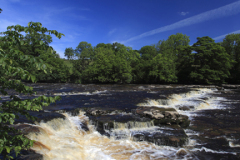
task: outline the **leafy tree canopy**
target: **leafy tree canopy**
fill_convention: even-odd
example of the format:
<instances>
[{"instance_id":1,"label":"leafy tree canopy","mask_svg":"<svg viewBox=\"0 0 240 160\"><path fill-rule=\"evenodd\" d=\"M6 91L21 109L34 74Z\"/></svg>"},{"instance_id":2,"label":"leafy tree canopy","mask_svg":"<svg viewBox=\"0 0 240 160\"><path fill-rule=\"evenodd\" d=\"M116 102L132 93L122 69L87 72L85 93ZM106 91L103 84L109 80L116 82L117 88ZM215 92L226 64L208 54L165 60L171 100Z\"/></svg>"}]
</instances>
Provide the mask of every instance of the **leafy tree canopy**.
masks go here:
<instances>
[{"instance_id":1,"label":"leafy tree canopy","mask_svg":"<svg viewBox=\"0 0 240 160\"><path fill-rule=\"evenodd\" d=\"M209 84L214 83L224 83L224 80L230 75L229 70L232 66L232 61L227 53L223 47L219 44L215 43L213 39L207 36L205 37L199 38L198 36L197 40L197 42L193 44L192 49L195 52L194 57L194 65L199 65L200 67L191 72L191 78L193 78L196 82L201 83L205 83Z\"/></svg>"},{"instance_id":2,"label":"leafy tree canopy","mask_svg":"<svg viewBox=\"0 0 240 160\"><path fill-rule=\"evenodd\" d=\"M75 56L78 57L79 57L84 49L91 49L92 47L93 46L89 43L85 41L83 41L79 43L75 50Z\"/></svg>"},{"instance_id":3,"label":"leafy tree canopy","mask_svg":"<svg viewBox=\"0 0 240 160\"><path fill-rule=\"evenodd\" d=\"M228 81L234 83L240 83L239 75L240 71L240 34L232 34L228 35L224 38L222 43L221 44L225 49L227 53L231 56L231 58L234 62L232 69L230 70L230 74L231 74Z\"/></svg>"},{"instance_id":4,"label":"leafy tree canopy","mask_svg":"<svg viewBox=\"0 0 240 160\"><path fill-rule=\"evenodd\" d=\"M33 141L25 137L21 134L16 134L19 132L11 127L15 120L20 114L30 119L34 119L34 117L29 114L28 111L38 111L42 109L42 106L46 106L56 101L60 97L51 97L41 96L35 99L31 99L21 100L16 94L23 94L30 95L34 94L33 88L27 86L23 84L21 80L31 80L32 82L36 82L36 78L32 75L25 69L22 67L30 67L45 71L46 73L46 66L41 59L37 59L30 55L25 55L19 48L25 45L24 36L22 33L33 36L41 32L52 34L59 38L63 35L54 30L49 30L43 27L41 23L29 22L27 28L19 25L7 27L7 31L1 33L5 36L1 40L2 42L0 46L0 69L1 73L0 82L0 91L2 95L8 95L10 96L10 101L4 102L0 105L0 152L5 158L9 159L14 158L10 154L13 150L17 155L22 149L26 149L33 145ZM33 38L32 42L40 47L45 48L48 46L43 42L42 39ZM9 90L15 90L16 93L15 95L10 95L8 93Z\"/></svg>"},{"instance_id":5,"label":"leafy tree canopy","mask_svg":"<svg viewBox=\"0 0 240 160\"><path fill-rule=\"evenodd\" d=\"M71 46L70 48L66 48L64 54L64 56L66 56L68 60L71 59L73 59L74 55L74 50Z\"/></svg>"},{"instance_id":6,"label":"leafy tree canopy","mask_svg":"<svg viewBox=\"0 0 240 160\"><path fill-rule=\"evenodd\" d=\"M155 47L156 46L146 46L142 47L139 51L140 54L142 59L146 60L150 60L156 56L157 55L157 51Z\"/></svg>"}]
</instances>

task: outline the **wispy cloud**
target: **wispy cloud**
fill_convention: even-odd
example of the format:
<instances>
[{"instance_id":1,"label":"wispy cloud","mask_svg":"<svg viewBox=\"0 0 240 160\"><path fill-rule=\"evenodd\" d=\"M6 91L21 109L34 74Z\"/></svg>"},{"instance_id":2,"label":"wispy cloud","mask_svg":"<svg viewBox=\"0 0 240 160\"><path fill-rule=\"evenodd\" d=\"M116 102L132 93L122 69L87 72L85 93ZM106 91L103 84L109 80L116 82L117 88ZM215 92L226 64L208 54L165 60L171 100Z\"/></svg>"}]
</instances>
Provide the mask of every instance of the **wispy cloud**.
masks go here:
<instances>
[{"instance_id":1,"label":"wispy cloud","mask_svg":"<svg viewBox=\"0 0 240 160\"><path fill-rule=\"evenodd\" d=\"M126 40L121 43L124 43L129 42L135 40L145 37L157 34L163 32L176 29L179 28L206 21L217 18L224 17L236 14L240 12L240 1L239 1L232 3L219 8L204 12L195 16L190 17L172 24L162 27L146 32L139 35Z\"/></svg>"},{"instance_id":2,"label":"wispy cloud","mask_svg":"<svg viewBox=\"0 0 240 160\"><path fill-rule=\"evenodd\" d=\"M190 13L188 12L179 12L180 15L185 16L186 15Z\"/></svg>"},{"instance_id":3,"label":"wispy cloud","mask_svg":"<svg viewBox=\"0 0 240 160\"><path fill-rule=\"evenodd\" d=\"M117 29L113 29L108 32L108 36L111 36L115 31L116 33Z\"/></svg>"},{"instance_id":4,"label":"wispy cloud","mask_svg":"<svg viewBox=\"0 0 240 160\"><path fill-rule=\"evenodd\" d=\"M219 40L223 39L229 34L233 34L240 33L240 30L238 30L236 31L222 35L217 37L213 38L215 40Z\"/></svg>"}]
</instances>

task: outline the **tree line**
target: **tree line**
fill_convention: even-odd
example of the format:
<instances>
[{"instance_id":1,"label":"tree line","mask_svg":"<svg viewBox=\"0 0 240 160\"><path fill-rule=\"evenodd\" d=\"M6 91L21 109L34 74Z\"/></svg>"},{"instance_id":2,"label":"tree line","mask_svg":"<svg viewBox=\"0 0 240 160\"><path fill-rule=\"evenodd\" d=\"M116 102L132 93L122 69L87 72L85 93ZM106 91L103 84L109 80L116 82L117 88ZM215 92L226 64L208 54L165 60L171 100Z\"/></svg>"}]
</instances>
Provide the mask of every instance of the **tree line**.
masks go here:
<instances>
[{"instance_id":1,"label":"tree line","mask_svg":"<svg viewBox=\"0 0 240 160\"><path fill-rule=\"evenodd\" d=\"M210 84L233 83L239 83L238 74L240 71L240 34L231 34L226 36L222 42L217 43L211 38L207 36L197 38L197 42L189 46L190 41L189 36L179 33L169 36L167 40L160 40L157 44L144 46L139 50L133 50L132 48L116 42L112 44L100 43L93 47L89 42L81 41L74 50L72 47L66 48L64 54L68 59L61 59L54 49L50 45L52 41L52 37L46 32L38 32L33 35L29 33L22 36L22 45L13 46L25 55L34 57L36 60L44 62L46 66L46 71L36 69L24 64L19 63L23 69L27 70L31 74L35 76L38 82L63 83L67 82L74 83L124 83L147 84L167 84L171 83L190 84ZM6 42L3 41L4 35L0 39L0 45L2 49L6 49ZM37 43L39 40L44 46Z\"/></svg>"},{"instance_id":2,"label":"tree line","mask_svg":"<svg viewBox=\"0 0 240 160\"><path fill-rule=\"evenodd\" d=\"M72 65L73 69L73 73L70 77L70 81L81 83L147 83L156 84L177 83L188 84L192 83L196 84L210 84L233 83L239 83L238 75L240 72L240 34L230 34L225 37L222 42L217 43L211 38L207 36L197 38L197 42L190 46L189 44L190 40L188 36L178 32L177 34L169 36L167 40L160 40L157 44L153 45L144 46L139 50L134 50L130 47L125 46L119 43L108 44L100 43L94 47L89 43L84 41L80 42L76 49L71 48L66 48L64 53L68 60Z\"/></svg>"}]
</instances>

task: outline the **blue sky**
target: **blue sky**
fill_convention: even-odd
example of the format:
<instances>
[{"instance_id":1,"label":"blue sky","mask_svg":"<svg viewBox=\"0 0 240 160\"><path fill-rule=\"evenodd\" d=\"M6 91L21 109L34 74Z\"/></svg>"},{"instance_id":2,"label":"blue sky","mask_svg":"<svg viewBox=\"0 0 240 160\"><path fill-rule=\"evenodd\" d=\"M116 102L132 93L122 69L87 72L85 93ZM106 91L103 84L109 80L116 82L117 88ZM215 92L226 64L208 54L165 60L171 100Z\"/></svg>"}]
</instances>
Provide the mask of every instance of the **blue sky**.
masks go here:
<instances>
[{"instance_id":1,"label":"blue sky","mask_svg":"<svg viewBox=\"0 0 240 160\"><path fill-rule=\"evenodd\" d=\"M31 21L36 22L41 22L44 26L51 30L56 30L66 35L60 39L54 38L52 45L54 49L58 52L61 58L64 58L64 52L65 48L70 47L75 48L82 41L86 41L94 46L100 43L109 43L118 42L137 50L146 45L156 44L160 40L166 40L171 34L182 33L190 36L191 44L195 43L197 37L209 36L219 42L229 33L240 33L240 0L67 0L0 0L0 7L3 11L0 15L0 32L6 30L7 26L19 24L25 26Z\"/></svg>"}]
</instances>

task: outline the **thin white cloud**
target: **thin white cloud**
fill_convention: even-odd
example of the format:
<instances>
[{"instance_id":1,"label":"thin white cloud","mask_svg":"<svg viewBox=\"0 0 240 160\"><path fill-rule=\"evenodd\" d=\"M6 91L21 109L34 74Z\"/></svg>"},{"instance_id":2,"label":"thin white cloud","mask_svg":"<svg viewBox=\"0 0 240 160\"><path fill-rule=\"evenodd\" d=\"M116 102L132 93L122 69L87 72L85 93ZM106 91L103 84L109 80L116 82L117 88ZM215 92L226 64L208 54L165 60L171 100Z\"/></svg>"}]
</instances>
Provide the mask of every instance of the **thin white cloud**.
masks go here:
<instances>
[{"instance_id":1,"label":"thin white cloud","mask_svg":"<svg viewBox=\"0 0 240 160\"><path fill-rule=\"evenodd\" d=\"M180 15L185 16L186 15L190 13L188 12L179 12Z\"/></svg>"},{"instance_id":2,"label":"thin white cloud","mask_svg":"<svg viewBox=\"0 0 240 160\"><path fill-rule=\"evenodd\" d=\"M42 16L41 16L43 20L40 22L44 22L43 21L48 23L52 23L53 19L53 17L62 15L64 14L66 16L71 17L71 19L80 20L89 20L88 18L82 15L78 14L74 14L70 11L76 10L85 11L88 9L86 8L80 9L73 7L68 7L64 8L60 8L62 9L54 8L44 8L45 11L43 15L42 13Z\"/></svg>"},{"instance_id":3,"label":"thin white cloud","mask_svg":"<svg viewBox=\"0 0 240 160\"><path fill-rule=\"evenodd\" d=\"M240 33L240 30L239 30L226 34L213 38L215 40L219 40L223 39L229 34L233 34Z\"/></svg>"},{"instance_id":4,"label":"thin white cloud","mask_svg":"<svg viewBox=\"0 0 240 160\"><path fill-rule=\"evenodd\" d=\"M218 8L205 12L204 12L195 16L190 17L172 24L149 31L139 35L126 40L121 43L124 43L129 42L135 40L145 37L157 34L158 33L159 33L171 30L195 24L217 18L224 17L236 14L240 12L240 1L238 1Z\"/></svg>"},{"instance_id":5,"label":"thin white cloud","mask_svg":"<svg viewBox=\"0 0 240 160\"><path fill-rule=\"evenodd\" d=\"M117 29L113 29L109 31L108 34L110 37L115 31L116 33Z\"/></svg>"}]
</instances>

